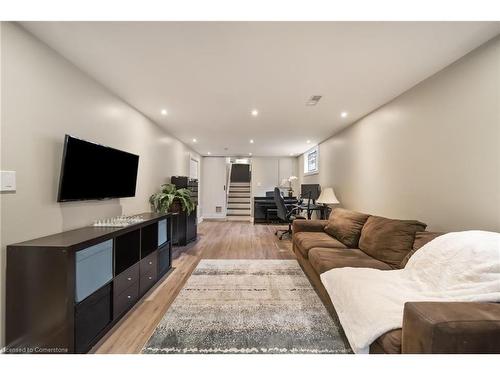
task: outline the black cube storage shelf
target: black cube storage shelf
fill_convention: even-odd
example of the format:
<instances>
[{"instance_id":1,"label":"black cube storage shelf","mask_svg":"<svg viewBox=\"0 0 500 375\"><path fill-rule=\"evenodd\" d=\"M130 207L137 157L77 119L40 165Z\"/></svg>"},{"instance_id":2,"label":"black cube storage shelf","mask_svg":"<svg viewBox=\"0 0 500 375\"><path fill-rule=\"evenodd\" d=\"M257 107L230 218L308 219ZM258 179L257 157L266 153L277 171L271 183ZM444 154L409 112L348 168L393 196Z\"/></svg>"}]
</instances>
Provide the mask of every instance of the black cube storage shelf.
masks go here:
<instances>
[{"instance_id":1,"label":"black cube storage shelf","mask_svg":"<svg viewBox=\"0 0 500 375\"><path fill-rule=\"evenodd\" d=\"M174 219L174 226L176 234L173 244L175 245L184 246L197 239L197 217L198 195L198 179L190 178L186 176L171 176L171 182L178 189L184 188L189 190L191 198L195 204L195 208L189 215L184 211L180 212Z\"/></svg>"},{"instance_id":2,"label":"black cube storage shelf","mask_svg":"<svg viewBox=\"0 0 500 375\"><path fill-rule=\"evenodd\" d=\"M7 246L6 309L6 352L74 353L87 353L122 316L171 269L172 219L176 214L141 213L144 222L121 228L87 227Z\"/></svg>"},{"instance_id":3,"label":"black cube storage shelf","mask_svg":"<svg viewBox=\"0 0 500 375\"><path fill-rule=\"evenodd\" d=\"M137 229L116 237L114 240L114 276L118 275L136 263L140 260L141 229Z\"/></svg>"},{"instance_id":4,"label":"black cube storage shelf","mask_svg":"<svg viewBox=\"0 0 500 375\"><path fill-rule=\"evenodd\" d=\"M158 247L162 245L158 243L158 224L151 224L146 226L141 229L141 240L140 255L141 259L145 257L154 251L158 249Z\"/></svg>"}]
</instances>

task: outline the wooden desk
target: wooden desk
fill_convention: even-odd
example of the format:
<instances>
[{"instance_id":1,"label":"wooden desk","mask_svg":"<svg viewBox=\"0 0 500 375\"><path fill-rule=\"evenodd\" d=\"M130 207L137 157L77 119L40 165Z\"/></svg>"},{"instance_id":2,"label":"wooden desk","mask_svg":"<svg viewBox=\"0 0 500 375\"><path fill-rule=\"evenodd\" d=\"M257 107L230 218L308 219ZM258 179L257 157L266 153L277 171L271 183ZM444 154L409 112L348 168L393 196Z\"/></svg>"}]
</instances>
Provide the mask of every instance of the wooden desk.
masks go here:
<instances>
[{"instance_id":1,"label":"wooden desk","mask_svg":"<svg viewBox=\"0 0 500 375\"><path fill-rule=\"evenodd\" d=\"M300 210L307 211L307 219L310 220L312 216L312 212L315 211L319 211L320 215L320 220L324 220L327 219L328 210L329 210L328 206L313 204L311 204L308 210L307 204L303 204L300 206Z\"/></svg>"},{"instance_id":2,"label":"wooden desk","mask_svg":"<svg viewBox=\"0 0 500 375\"><path fill-rule=\"evenodd\" d=\"M277 214L277 207L274 201L274 197L254 197L254 223L268 223L272 221L279 221ZM299 202L296 197L285 197L284 199L286 205L295 205Z\"/></svg>"}]
</instances>

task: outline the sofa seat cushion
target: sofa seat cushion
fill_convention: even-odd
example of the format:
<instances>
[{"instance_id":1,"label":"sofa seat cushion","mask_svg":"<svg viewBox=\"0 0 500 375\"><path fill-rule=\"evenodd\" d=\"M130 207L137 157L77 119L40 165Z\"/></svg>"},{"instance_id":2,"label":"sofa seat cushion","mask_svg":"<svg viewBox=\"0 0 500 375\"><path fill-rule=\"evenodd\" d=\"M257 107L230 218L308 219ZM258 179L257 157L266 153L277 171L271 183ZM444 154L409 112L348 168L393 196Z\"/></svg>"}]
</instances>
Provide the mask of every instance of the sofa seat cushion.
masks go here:
<instances>
[{"instance_id":1,"label":"sofa seat cushion","mask_svg":"<svg viewBox=\"0 0 500 375\"><path fill-rule=\"evenodd\" d=\"M318 274L320 274L335 268L349 267L366 268L373 268L383 270L391 270L390 266L369 256L360 250L358 249L341 249L323 248L317 247L319 248L314 248L309 251L309 260L311 265Z\"/></svg>"},{"instance_id":2,"label":"sofa seat cushion","mask_svg":"<svg viewBox=\"0 0 500 375\"><path fill-rule=\"evenodd\" d=\"M408 253L412 250L416 232L425 230L426 224L413 220L398 220L375 216L370 216L363 227L359 243L359 248L364 252L372 257L390 265L395 269L400 268L401 263Z\"/></svg>"},{"instance_id":3,"label":"sofa seat cushion","mask_svg":"<svg viewBox=\"0 0 500 375\"><path fill-rule=\"evenodd\" d=\"M327 233L339 240L349 248L357 248L362 229L369 216L369 215L353 211L340 208L335 208L330 215L328 222L324 230Z\"/></svg>"},{"instance_id":4,"label":"sofa seat cushion","mask_svg":"<svg viewBox=\"0 0 500 375\"><path fill-rule=\"evenodd\" d=\"M402 346L402 329L394 329L384 334L374 341L370 346L370 354L401 354Z\"/></svg>"},{"instance_id":5,"label":"sofa seat cushion","mask_svg":"<svg viewBox=\"0 0 500 375\"><path fill-rule=\"evenodd\" d=\"M310 249L314 247L333 248L346 248L346 246L342 243L324 232L301 232L294 234L293 239L294 243L299 251L306 258L308 258L308 253Z\"/></svg>"}]
</instances>

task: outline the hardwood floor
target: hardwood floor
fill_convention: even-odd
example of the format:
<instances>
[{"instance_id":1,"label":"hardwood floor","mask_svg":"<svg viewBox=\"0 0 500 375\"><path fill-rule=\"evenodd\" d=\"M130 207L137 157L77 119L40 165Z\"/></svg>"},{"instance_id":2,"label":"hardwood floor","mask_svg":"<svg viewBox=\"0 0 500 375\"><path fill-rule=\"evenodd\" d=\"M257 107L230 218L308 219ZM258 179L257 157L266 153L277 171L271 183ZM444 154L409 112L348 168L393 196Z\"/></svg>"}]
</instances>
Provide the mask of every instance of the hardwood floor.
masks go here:
<instances>
[{"instance_id":1,"label":"hardwood floor","mask_svg":"<svg viewBox=\"0 0 500 375\"><path fill-rule=\"evenodd\" d=\"M182 248L174 248L172 264L174 269L160 281L158 286L148 293L136 305L91 351L95 353L139 353L153 332L159 322L201 259L296 259L291 249L291 242L289 237L279 241L274 234L277 228L286 229L282 226L264 225L242 222L230 222L205 221L200 224L198 228L199 237L196 243Z\"/></svg>"}]
</instances>

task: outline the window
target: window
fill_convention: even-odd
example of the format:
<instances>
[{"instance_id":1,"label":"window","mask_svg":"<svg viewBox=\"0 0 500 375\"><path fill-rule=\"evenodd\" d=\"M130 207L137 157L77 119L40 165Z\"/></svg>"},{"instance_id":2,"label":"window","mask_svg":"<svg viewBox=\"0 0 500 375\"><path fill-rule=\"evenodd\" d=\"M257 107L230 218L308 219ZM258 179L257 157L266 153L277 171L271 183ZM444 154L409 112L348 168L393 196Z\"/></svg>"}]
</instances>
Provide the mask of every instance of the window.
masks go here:
<instances>
[{"instance_id":1,"label":"window","mask_svg":"<svg viewBox=\"0 0 500 375\"><path fill-rule=\"evenodd\" d=\"M318 146L317 146L304 153L304 174L314 174L319 172L319 151Z\"/></svg>"}]
</instances>

